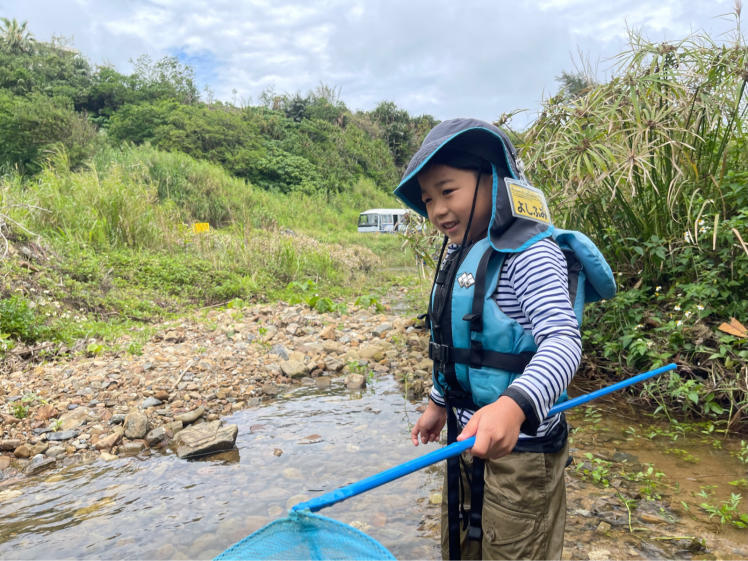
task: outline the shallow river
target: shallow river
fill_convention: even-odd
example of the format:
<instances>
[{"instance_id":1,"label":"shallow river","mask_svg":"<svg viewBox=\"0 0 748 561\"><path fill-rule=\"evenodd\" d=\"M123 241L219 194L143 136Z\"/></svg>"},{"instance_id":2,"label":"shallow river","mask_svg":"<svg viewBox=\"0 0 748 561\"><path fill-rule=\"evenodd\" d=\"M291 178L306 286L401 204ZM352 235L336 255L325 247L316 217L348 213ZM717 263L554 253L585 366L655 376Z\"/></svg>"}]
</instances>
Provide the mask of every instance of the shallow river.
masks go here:
<instances>
[{"instance_id":1,"label":"shallow river","mask_svg":"<svg viewBox=\"0 0 748 561\"><path fill-rule=\"evenodd\" d=\"M101 461L35 476L23 483L0 490L0 558L38 559L59 558L161 559L210 558L259 527L285 514L293 504L355 481L434 449L434 445L415 449L409 440L409 428L418 416L414 405L407 402L390 376L374 380L364 392L350 392L340 384L323 391L304 387L268 406L240 412L224 420L239 425L238 452L200 461L182 461L172 454L154 455L147 459L125 458L106 463ZM321 514L361 528L400 558L434 558L437 554L435 539L424 526L425 513L439 509L429 503L429 495L440 487L435 469L416 473L323 510Z\"/></svg>"},{"instance_id":2,"label":"shallow river","mask_svg":"<svg viewBox=\"0 0 748 561\"><path fill-rule=\"evenodd\" d=\"M286 514L290 506L388 468L436 448L432 446L413 448L408 433L419 414L389 375L373 380L364 392L350 392L337 380L329 389L300 388L266 406L237 413L224 421L240 426L236 451L198 461L182 461L171 453L88 463L48 472L0 488L0 558L209 559L254 530ZM652 435L653 426L619 404L614 412L601 405L571 412L572 440L577 465L591 449L598 461L589 467L607 470L611 485L601 487L571 468L565 558L677 558L719 559L748 557L748 531L722 525L694 507L684 513L681 499L693 506L705 500L717 504L738 489L727 483L748 476L746 466L735 459L736 441L725 441L722 448L671 435ZM430 499L440 491L441 467L431 467L323 510L321 514L360 528L402 559L438 559L438 508ZM649 464L666 473L656 487L644 493L630 488L648 484L617 479L616 472L646 470ZM638 496L638 500L627 508L623 497ZM663 496L659 501L647 501L646 493ZM748 512L745 499L739 508Z\"/></svg>"}]
</instances>

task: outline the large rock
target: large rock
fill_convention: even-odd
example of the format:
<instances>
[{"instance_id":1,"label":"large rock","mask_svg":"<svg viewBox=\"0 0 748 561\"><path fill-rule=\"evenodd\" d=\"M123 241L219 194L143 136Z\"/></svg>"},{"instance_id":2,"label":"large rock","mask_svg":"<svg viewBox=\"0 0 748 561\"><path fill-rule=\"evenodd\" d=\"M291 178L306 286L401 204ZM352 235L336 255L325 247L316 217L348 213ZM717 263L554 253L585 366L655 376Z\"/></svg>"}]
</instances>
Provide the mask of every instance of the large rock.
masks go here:
<instances>
[{"instance_id":1,"label":"large rock","mask_svg":"<svg viewBox=\"0 0 748 561\"><path fill-rule=\"evenodd\" d=\"M232 449L238 434L238 425L231 425L221 426L221 421L217 420L189 427L178 433L175 438L178 457L187 459L211 454Z\"/></svg>"},{"instance_id":2,"label":"large rock","mask_svg":"<svg viewBox=\"0 0 748 561\"><path fill-rule=\"evenodd\" d=\"M303 362L294 360L288 360L280 363L280 367L284 375L288 376L290 378L301 378L305 376L309 373L309 369Z\"/></svg>"},{"instance_id":3,"label":"large rock","mask_svg":"<svg viewBox=\"0 0 748 561\"><path fill-rule=\"evenodd\" d=\"M130 439L140 439L144 437L148 431L148 417L141 411L133 409L126 415L124 422L124 436Z\"/></svg>"}]
</instances>

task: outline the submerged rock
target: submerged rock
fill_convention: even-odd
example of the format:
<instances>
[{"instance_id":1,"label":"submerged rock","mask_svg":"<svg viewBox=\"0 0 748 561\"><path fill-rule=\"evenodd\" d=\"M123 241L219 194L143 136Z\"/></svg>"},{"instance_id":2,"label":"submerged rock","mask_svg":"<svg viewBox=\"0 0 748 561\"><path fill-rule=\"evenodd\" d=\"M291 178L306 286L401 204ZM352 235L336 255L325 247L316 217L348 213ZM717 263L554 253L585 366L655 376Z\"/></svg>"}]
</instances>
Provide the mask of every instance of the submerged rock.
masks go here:
<instances>
[{"instance_id":1,"label":"submerged rock","mask_svg":"<svg viewBox=\"0 0 748 561\"><path fill-rule=\"evenodd\" d=\"M24 472L25 474L30 475L36 474L55 465L57 461L53 458L46 457L41 454L38 454L32 458L31 462L25 467Z\"/></svg>"},{"instance_id":2,"label":"submerged rock","mask_svg":"<svg viewBox=\"0 0 748 561\"><path fill-rule=\"evenodd\" d=\"M238 425L230 425L222 426L221 420L216 420L189 427L179 432L175 438L178 458L188 459L233 449L238 433Z\"/></svg>"}]
</instances>

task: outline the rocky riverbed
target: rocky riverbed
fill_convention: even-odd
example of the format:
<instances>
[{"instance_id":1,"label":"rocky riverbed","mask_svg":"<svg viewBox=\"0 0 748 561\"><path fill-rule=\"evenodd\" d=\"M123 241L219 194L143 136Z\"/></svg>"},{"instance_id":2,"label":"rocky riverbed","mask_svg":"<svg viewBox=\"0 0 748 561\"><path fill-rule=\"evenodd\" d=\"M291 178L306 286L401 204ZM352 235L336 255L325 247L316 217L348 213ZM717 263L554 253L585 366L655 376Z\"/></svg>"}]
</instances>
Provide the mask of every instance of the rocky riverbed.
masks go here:
<instances>
[{"instance_id":1,"label":"rocky riverbed","mask_svg":"<svg viewBox=\"0 0 748 561\"><path fill-rule=\"evenodd\" d=\"M93 454L109 461L123 455L148 454L150 449L172 447L184 457L232 446L220 419L239 410L269 402L289 388L304 384L329 385L332 378L344 376L349 387L363 387L370 376L390 372L404 381L408 375L407 392L416 396L422 394L429 378L430 362L424 354L428 334L412 319L360 309L345 313L318 313L306 307L275 304L242 309L213 309L167 325L143 347L141 355L103 353L94 357L81 356L63 362L25 366L0 379L0 480L8 481L57 466L90 459ZM208 447L180 453L185 442L202 442ZM211 441L206 435L222 433L222 444ZM186 437L186 428L203 431Z\"/></svg>"}]
</instances>

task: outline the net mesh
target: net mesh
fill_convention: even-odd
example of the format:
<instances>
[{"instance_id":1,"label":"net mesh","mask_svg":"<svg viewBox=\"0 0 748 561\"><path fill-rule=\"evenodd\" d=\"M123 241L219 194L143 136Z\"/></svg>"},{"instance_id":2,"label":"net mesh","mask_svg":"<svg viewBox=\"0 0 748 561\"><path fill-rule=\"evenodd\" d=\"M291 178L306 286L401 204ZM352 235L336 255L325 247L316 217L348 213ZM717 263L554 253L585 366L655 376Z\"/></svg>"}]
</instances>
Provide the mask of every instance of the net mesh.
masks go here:
<instances>
[{"instance_id":1,"label":"net mesh","mask_svg":"<svg viewBox=\"0 0 748 561\"><path fill-rule=\"evenodd\" d=\"M384 546L364 533L350 526L329 518L306 511L293 511L285 518L277 520L263 527L235 544L214 559L223 561L245 559L268 560L339 560L354 559L367 560L396 558Z\"/></svg>"}]
</instances>

